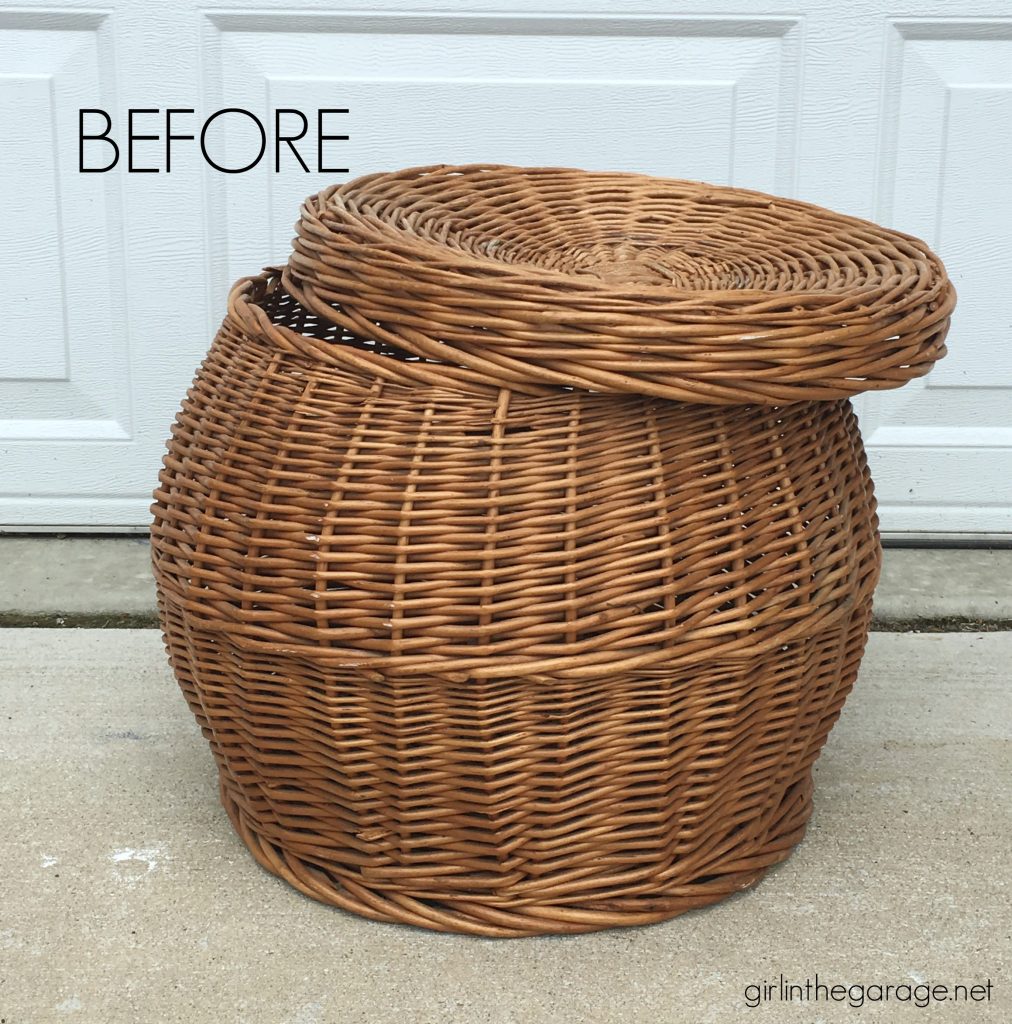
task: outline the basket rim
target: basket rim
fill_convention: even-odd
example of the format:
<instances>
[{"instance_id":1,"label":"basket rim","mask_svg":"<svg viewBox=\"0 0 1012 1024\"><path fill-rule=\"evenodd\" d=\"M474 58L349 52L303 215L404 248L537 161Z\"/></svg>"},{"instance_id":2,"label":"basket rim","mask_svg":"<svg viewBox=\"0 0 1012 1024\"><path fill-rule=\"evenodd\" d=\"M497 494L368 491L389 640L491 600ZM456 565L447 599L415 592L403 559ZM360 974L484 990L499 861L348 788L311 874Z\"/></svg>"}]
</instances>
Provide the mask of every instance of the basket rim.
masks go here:
<instances>
[{"instance_id":1,"label":"basket rim","mask_svg":"<svg viewBox=\"0 0 1012 1024\"><path fill-rule=\"evenodd\" d=\"M364 349L351 349L342 344L301 333L284 323L273 320L261 302L275 292L286 292L283 267L267 266L258 274L240 278L232 285L227 302L227 318L233 321L245 338L271 344L276 348L315 363L333 367L371 381L381 381L390 389L415 390L423 389L442 390L450 389L463 393L494 393L502 390L466 368L424 359L402 360ZM331 309L329 319L333 326L366 340L360 326L337 309ZM539 396L557 393L558 389L548 386L516 387L517 392Z\"/></svg>"}]
</instances>

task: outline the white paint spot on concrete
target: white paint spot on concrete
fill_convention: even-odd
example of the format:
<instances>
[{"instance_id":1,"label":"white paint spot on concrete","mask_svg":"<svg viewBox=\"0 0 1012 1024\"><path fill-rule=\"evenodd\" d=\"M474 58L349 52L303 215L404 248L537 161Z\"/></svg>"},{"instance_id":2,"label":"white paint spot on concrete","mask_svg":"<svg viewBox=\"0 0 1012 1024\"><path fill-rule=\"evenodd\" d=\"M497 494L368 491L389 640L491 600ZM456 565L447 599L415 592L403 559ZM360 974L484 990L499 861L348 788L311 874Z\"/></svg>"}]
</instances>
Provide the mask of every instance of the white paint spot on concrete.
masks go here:
<instances>
[{"instance_id":1,"label":"white paint spot on concrete","mask_svg":"<svg viewBox=\"0 0 1012 1024\"><path fill-rule=\"evenodd\" d=\"M924 984L925 980L923 976L918 973L913 971L909 971L908 975L915 983L920 984Z\"/></svg>"},{"instance_id":2,"label":"white paint spot on concrete","mask_svg":"<svg viewBox=\"0 0 1012 1024\"><path fill-rule=\"evenodd\" d=\"M114 850L110 856L117 878L131 886L157 869L166 861L170 859L166 850L157 844L138 848L125 848Z\"/></svg>"},{"instance_id":3,"label":"white paint spot on concrete","mask_svg":"<svg viewBox=\"0 0 1012 1024\"><path fill-rule=\"evenodd\" d=\"M157 847L149 847L141 849L126 848L114 851L111 858L114 863L121 863L125 861L144 861L147 865L148 871L154 870L158 865L158 857L163 855L163 851Z\"/></svg>"},{"instance_id":4,"label":"white paint spot on concrete","mask_svg":"<svg viewBox=\"0 0 1012 1024\"><path fill-rule=\"evenodd\" d=\"M58 858L48 854L43 854L41 858L41 866L44 868L48 868L58 864Z\"/></svg>"},{"instance_id":5,"label":"white paint spot on concrete","mask_svg":"<svg viewBox=\"0 0 1012 1024\"><path fill-rule=\"evenodd\" d=\"M321 1002L312 1002L301 1005L288 1020L285 1024L321 1024L323 1007Z\"/></svg>"},{"instance_id":6,"label":"white paint spot on concrete","mask_svg":"<svg viewBox=\"0 0 1012 1024\"><path fill-rule=\"evenodd\" d=\"M63 1014L67 1014L75 1012L81 1009L82 1005L80 999L76 996L71 996L56 1005L56 1010Z\"/></svg>"}]
</instances>

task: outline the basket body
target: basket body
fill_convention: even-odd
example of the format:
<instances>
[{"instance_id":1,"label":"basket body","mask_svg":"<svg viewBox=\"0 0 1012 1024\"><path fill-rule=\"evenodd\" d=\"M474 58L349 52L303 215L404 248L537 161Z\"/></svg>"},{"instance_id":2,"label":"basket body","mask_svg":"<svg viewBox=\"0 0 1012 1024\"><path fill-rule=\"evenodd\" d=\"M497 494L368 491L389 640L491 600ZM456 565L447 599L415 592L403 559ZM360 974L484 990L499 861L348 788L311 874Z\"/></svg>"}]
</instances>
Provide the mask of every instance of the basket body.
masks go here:
<instances>
[{"instance_id":1,"label":"basket body","mask_svg":"<svg viewBox=\"0 0 1012 1024\"><path fill-rule=\"evenodd\" d=\"M799 842L811 809L811 768L854 680L866 639L880 557L871 484L856 422L846 398L775 405L701 405L641 394L440 382L432 367L351 337L294 302L274 277L242 286L174 426L154 505L153 552L164 634L177 679L218 760L223 804L259 862L311 896L370 917L492 937L583 931L663 920L749 886Z\"/></svg>"}]
</instances>

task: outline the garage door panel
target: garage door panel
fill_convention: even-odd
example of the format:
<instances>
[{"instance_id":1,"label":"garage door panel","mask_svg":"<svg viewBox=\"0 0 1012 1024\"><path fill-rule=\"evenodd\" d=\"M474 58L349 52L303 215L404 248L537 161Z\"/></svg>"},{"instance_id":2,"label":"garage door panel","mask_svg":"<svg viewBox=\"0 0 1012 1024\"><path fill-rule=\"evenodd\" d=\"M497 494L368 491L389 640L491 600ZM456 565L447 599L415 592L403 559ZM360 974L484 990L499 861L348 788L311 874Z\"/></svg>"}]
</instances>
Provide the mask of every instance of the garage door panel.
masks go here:
<instances>
[{"instance_id":1,"label":"garage door panel","mask_svg":"<svg viewBox=\"0 0 1012 1024\"><path fill-rule=\"evenodd\" d=\"M1012 156L1012 22L988 18L962 19L899 19L886 25L886 58L876 219L922 237L943 256L960 298L947 344L950 352L927 376L895 392L863 396L858 403L887 531L991 532L1007 528L1010 494L1006 447L1012 439L1012 308L1009 303L1009 283L1012 279L1012 247L1007 243L1012 211L1007 175Z\"/></svg>"},{"instance_id":2,"label":"garage door panel","mask_svg":"<svg viewBox=\"0 0 1012 1024\"><path fill-rule=\"evenodd\" d=\"M8 127L0 169L0 263L8 298L0 350L0 524L12 528L143 528L168 424L219 321L232 280L286 259L299 204L306 195L347 177L411 164L482 161L624 169L727 183L807 199L922 236L945 259L960 296L946 357L928 377L895 391L860 396L857 401L887 533L922 537L1012 532L1012 190L1012 15L1005 0L977 0L972 17L943 0L897 0L888 8L808 0L782 7L746 0L729 16L709 0L644 0L468 0L426 11L414 0L374 0L342 10L328 0L257 9L242 0L110 0L99 9L0 0L0 124ZM328 163L351 172L304 173L291 158L275 174L272 138L261 165L244 174L220 174L205 165L197 142L175 144L171 174L126 174L125 159L109 175L77 173L77 119L80 106L109 109L123 144L127 107L195 108L186 132L222 106L250 109L272 130L274 107L301 109L312 124L302 152L315 163L317 108L348 108L327 121L328 130L351 137L326 146ZM239 121L222 120L208 139L230 165L259 145ZM141 163L161 162L163 142L140 143ZM140 131L156 129L161 118L147 114Z\"/></svg>"},{"instance_id":3,"label":"garage door panel","mask_svg":"<svg viewBox=\"0 0 1012 1024\"><path fill-rule=\"evenodd\" d=\"M0 351L0 442L26 440L57 442L64 439L127 438L131 434L129 364L122 312L125 289L122 246L117 226L118 179L78 174L76 140L78 107L92 106L115 93L108 24L105 15L71 11L0 12L0 124L18 127L5 133L0 172L0 220L4 234L5 321Z\"/></svg>"}]
</instances>

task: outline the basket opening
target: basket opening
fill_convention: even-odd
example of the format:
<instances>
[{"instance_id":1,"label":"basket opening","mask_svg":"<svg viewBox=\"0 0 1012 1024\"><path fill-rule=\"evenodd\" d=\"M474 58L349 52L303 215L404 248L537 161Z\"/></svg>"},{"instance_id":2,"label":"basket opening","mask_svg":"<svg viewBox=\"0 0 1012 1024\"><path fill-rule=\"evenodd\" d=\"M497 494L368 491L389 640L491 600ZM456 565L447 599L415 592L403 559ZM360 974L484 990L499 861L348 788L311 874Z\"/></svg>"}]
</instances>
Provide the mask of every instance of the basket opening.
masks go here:
<instances>
[{"instance_id":1,"label":"basket opening","mask_svg":"<svg viewBox=\"0 0 1012 1024\"><path fill-rule=\"evenodd\" d=\"M408 362L437 362L428 360L389 343L356 335L337 323L325 320L303 306L278 283L260 299L255 302L268 316L273 323L300 335L336 345L363 350L371 354ZM335 307L335 312L340 313L340 307Z\"/></svg>"}]
</instances>

